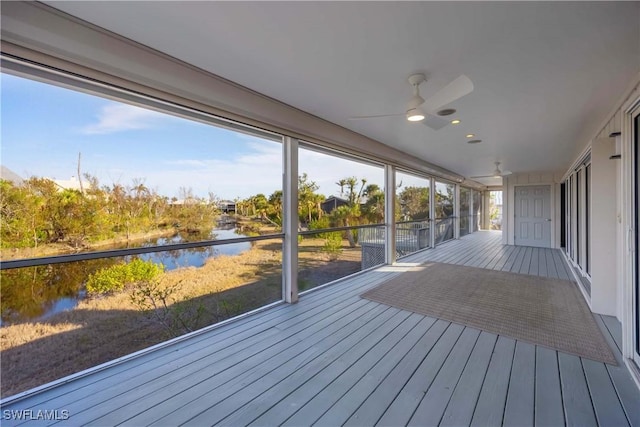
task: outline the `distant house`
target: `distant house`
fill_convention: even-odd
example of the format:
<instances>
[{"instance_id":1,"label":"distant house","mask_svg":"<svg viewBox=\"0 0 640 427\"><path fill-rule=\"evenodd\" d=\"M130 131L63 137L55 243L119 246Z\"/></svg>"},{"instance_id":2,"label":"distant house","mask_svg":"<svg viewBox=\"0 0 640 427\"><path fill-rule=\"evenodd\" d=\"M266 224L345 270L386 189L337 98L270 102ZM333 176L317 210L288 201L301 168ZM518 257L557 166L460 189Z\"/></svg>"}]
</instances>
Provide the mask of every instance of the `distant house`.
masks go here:
<instances>
[{"instance_id":1,"label":"distant house","mask_svg":"<svg viewBox=\"0 0 640 427\"><path fill-rule=\"evenodd\" d=\"M321 203L321 207L322 211L328 214L340 206L344 206L348 205L348 201L342 198L334 196L329 196L325 201Z\"/></svg>"},{"instance_id":2,"label":"distant house","mask_svg":"<svg viewBox=\"0 0 640 427\"><path fill-rule=\"evenodd\" d=\"M50 179L59 187L59 191L64 190L76 190L81 191L81 185L80 181L77 177L73 176L70 179L66 180ZM89 185L88 181L84 188L86 189Z\"/></svg>"},{"instance_id":3,"label":"distant house","mask_svg":"<svg viewBox=\"0 0 640 427\"><path fill-rule=\"evenodd\" d=\"M24 180L17 174L8 168L0 165L0 179L12 182L15 186L19 186L23 184Z\"/></svg>"},{"instance_id":4,"label":"distant house","mask_svg":"<svg viewBox=\"0 0 640 427\"><path fill-rule=\"evenodd\" d=\"M195 197L186 197L188 198L170 200L169 203L170 206L189 205L202 204L206 204L206 201L202 200Z\"/></svg>"},{"instance_id":5,"label":"distant house","mask_svg":"<svg viewBox=\"0 0 640 427\"><path fill-rule=\"evenodd\" d=\"M236 213L236 203L232 201L226 200L222 200L218 202L218 209L223 212L226 213Z\"/></svg>"}]
</instances>

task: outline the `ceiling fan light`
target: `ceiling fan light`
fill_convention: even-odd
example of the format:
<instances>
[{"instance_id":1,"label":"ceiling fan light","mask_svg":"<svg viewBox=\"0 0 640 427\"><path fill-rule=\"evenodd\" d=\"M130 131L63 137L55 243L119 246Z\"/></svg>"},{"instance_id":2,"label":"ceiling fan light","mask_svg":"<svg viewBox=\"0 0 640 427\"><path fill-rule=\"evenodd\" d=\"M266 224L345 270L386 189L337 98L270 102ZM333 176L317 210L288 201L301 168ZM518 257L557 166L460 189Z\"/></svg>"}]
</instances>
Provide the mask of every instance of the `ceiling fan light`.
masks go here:
<instances>
[{"instance_id":1,"label":"ceiling fan light","mask_svg":"<svg viewBox=\"0 0 640 427\"><path fill-rule=\"evenodd\" d=\"M420 108L414 108L409 110L408 109L406 116L408 121L417 122L417 121L421 121L425 119L425 114L422 112Z\"/></svg>"}]
</instances>

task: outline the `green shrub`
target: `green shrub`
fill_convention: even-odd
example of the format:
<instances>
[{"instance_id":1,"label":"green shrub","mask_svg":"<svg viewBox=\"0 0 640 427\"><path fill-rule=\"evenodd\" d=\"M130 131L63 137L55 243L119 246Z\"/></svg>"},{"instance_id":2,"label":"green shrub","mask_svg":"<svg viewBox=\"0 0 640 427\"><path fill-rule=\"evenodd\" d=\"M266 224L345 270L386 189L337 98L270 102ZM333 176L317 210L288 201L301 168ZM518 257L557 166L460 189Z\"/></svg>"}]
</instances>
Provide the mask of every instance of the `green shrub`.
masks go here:
<instances>
[{"instance_id":1,"label":"green shrub","mask_svg":"<svg viewBox=\"0 0 640 427\"><path fill-rule=\"evenodd\" d=\"M326 216L313 220L309 223L309 228L310 230L314 230L330 228L331 227L330 218L327 216Z\"/></svg>"},{"instance_id":2,"label":"green shrub","mask_svg":"<svg viewBox=\"0 0 640 427\"><path fill-rule=\"evenodd\" d=\"M326 216L312 221L309 224L309 230L318 230L331 228L331 223L329 217ZM323 239L330 239L330 235L335 233L327 232L329 233L320 233L310 236L315 237Z\"/></svg>"},{"instance_id":3,"label":"green shrub","mask_svg":"<svg viewBox=\"0 0 640 427\"><path fill-rule=\"evenodd\" d=\"M87 281L86 286L87 291L91 294L104 294L123 290L127 285L142 282L152 282L164 272L164 266L150 261L144 261L140 259L135 259L128 263L117 264L110 267L99 270L95 273L90 275Z\"/></svg>"},{"instance_id":4,"label":"green shrub","mask_svg":"<svg viewBox=\"0 0 640 427\"><path fill-rule=\"evenodd\" d=\"M132 303L151 320L156 322L163 326L170 337L176 337L203 327L206 310L204 304L193 298L185 297L181 300L177 300L176 296L182 288L182 281L172 285L167 285L161 280L138 281L132 288L130 296Z\"/></svg>"},{"instance_id":5,"label":"green shrub","mask_svg":"<svg viewBox=\"0 0 640 427\"><path fill-rule=\"evenodd\" d=\"M325 233L325 242L323 246L322 251L329 254L335 259L342 251L342 245L343 241L341 232L331 232L329 233Z\"/></svg>"}]
</instances>

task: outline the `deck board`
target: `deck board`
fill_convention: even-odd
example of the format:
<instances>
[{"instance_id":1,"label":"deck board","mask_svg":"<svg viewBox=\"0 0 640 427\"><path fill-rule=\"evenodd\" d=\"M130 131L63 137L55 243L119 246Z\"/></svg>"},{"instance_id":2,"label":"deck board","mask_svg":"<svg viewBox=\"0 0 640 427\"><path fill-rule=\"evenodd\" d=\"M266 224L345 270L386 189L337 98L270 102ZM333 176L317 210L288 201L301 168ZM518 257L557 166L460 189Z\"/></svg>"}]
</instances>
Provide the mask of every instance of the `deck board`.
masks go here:
<instances>
[{"instance_id":1,"label":"deck board","mask_svg":"<svg viewBox=\"0 0 640 427\"><path fill-rule=\"evenodd\" d=\"M472 328L465 328L465 330L447 358L410 420L408 425L413 426L435 425L439 424L441 418L446 408L450 398L460 379L463 370L466 365L468 360L481 332Z\"/></svg>"},{"instance_id":2,"label":"deck board","mask_svg":"<svg viewBox=\"0 0 640 427\"><path fill-rule=\"evenodd\" d=\"M498 336L482 331L458 382L441 419L439 425L452 427L470 424L473 414L496 342Z\"/></svg>"},{"instance_id":3,"label":"deck board","mask_svg":"<svg viewBox=\"0 0 640 427\"><path fill-rule=\"evenodd\" d=\"M553 257L553 252L551 251L545 251L545 255L547 268L547 277L555 278L559 278L559 276Z\"/></svg>"},{"instance_id":4,"label":"deck board","mask_svg":"<svg viewBox=\"0 0 640 427\"><path fill-rule=\"evenodd\" d=\"M371 360L375 353L369 353L336 378L334 371L325 372L326 377L325 382L319 384L315 381L304 384L303 388L290 395L271 409L256 421L256 425L279 425L294 415L287 412L293 410L296 415L304 417L289 421L295 425L316 420L329 409L342 414L341 425L351 415L383 379L387 377L400 361L405 354L410 351L433 326L437 320L423 316L421 321L395 345L383 354L378 354L378 361ZM308 404L307 409L315 409L314 419L304 411L297 411Z\"/></svg>"},{"instance_id":5,"label":"deck board","mask_svg":"<svg viewBox=\"0 0 640 427\"><path fill-rule=\"evenodd\" d=\"M409 421L434 379L463 332L464 327L456 324L451 324L436 345L424 360L407 383L396 397L392 404L389 406L377 424L386 426L391 425L406 425ZM324 425L322 422L318 425Z\"/></svg>"},{"instance_id":6,"label":"deck board","mask_svg":"<svg viewBox=\"0 0 640 427\"><path fill-rule=\"evenodd\" d=\"M523 263L524 259L526 253L529 248L527 247L521 247L517 257L516 257L512 266L510 270L511 272L518 273Z\"/></svg>"},{"instance_id":7,"label":"deck board","mask_svg":"<svg viewBox=\"0 0 640 427\"><path fill-rule=\"evenodd\" d=\"M629 424L624 410L613 385L605 364L599 363L590 360L582 359L583 366L587 382L593 401L593 406L599 425L608 426L628 426Z\"/></svg>"},{"instance_id":8,"label":"deck board","mask_svg":"<svg viewBox=\"0 0 640 427\"><path fill-rule=\"evenodd\" d=\"M558 359L562 389L562 399L564 407L565 418L567 426L598 426L591 401L591 396L588 389L581 361L579 357L562 353L558 353Z\"/></svg>"},{"instance_id":9,"label":"deck board","mask_svg":"<svg viewBox=\"0 0 640 427\"><path fill-rule=\"evenodd\" d=\"M487 426L500 425L502 422L507 394L515 345L515 340L503 337L499 337L495 346L485 378L476 406L471 423L472 426Z\"/></svg>"},{"instance_id":10,"label":"deck board","mask_svg":"<svg viewBox=\"0 0 640 427\"><path fill-rule=\"evenodd\" d=\"M616 346L621 352L622 346L622 331L620 323L614 317L610 316L600 316L611 336L614 340Z\"/></svg>"},{"instance_id":11,"label":"deck board","mask_svg":"<svg viewBox=\"0 0 640 427\"><path fill-rule=\"evenodd\" d=\"M324 387L355 364L361 362L359 367L370 367L378 361L419 323L425 317L407 312L398 316L401 322L395 325L387 321L381 331L376 329L375 334L384 334L380 340L363 340L331 362L314 375L313 371L302 374L298 371L291 373L288 378L270 389L267 393L263 393L226 419L221 422L228 425L247 425L256 420L257 416L265 413L280 401L279 396L284 396L301 393L300 384L304 385L308 384L307 390L311 389L310 394L318 389ZM357 369L355 375L358 375Z\"/></svg>"},{"instance_id":12,"label":"deck board","mask_svg":"<svg viewBox=\"0 0 640 427\"><path fill-rule=\"evenodd\" d=\"M560 251L553 251L555 265L561 279L571 280L571 274L568 268L561 255Z\"/></svg>"},{"instance_id":13,"label":"deck board","mask_svg":"<svg viewBox=\"0 0 640 427\"><path fill-rule=\"evenodd\" d=\"M192 336L23 399L3 405L2 410L31 409L69 409L73 425L167 425L217 423L228 425L416 425L632 425L640 427L640 392L626 370L620 351L621 331L616 318L595 316L620 366L605 365L497 335L404 311L360 298L359 294L406 271L404 263L440 262L570 279L569 267L558 250L503 245L499 232L478 232L402 258L397 265L371 270L302 295L297 305L282 304ZM20 425L17 421L3 420L3 426Z\"/></svg>"},{"instance_id":14,"label":"deck board","mask_svg":"<svg viewBox=\"0 0 640 427\"><path fill-rule=\"evenodd\" d=\"M620 351L613 351L619 366L605 365L617 393L626 415L631 425L640 427L640 405L637 403L640 402L640 391L628 373L621 355ZM595 317L604 334L607 341L612 349L616 348L613 336L611 334L610 329L605 326L605 319L610 323L616 320L610 316L596 315ZM620 328L619 322L617 325L612 325L614 330Z\"/></svg>"},{"instance_id":15,"label":"deck board","mask_svg":"<svg viewBox=\"0 0 640 427\"><path fill-rule=\"evenodd\" d=\"M539 255L540 249L538 248L532 248L532 256L530 265L528 273L530 275L538 275L539 271Z\"/></svg>"},{"instance_id":16,"label":"deck board","mask_svg":"<svg viewBox=\"0 0 640 427\"><path fill-rule=\"evenodd\" d=\"M518 425L524 427L533 426L534 422L534 404L535 382L535 346L531 344L517 341L512 366L512 372L516 374L510 376L506 405L503 420L504 425Z\"/></svg>"},{"instance_id":17,"label":"deck board","mask_svg":"<svg viewBox=\"0 0 640 427\"><path fill-rule=\"evenodd\" d=\"M518 246L517 248L516 246L505 263L502 268L502 271L511 271L516 261L520 254L520 252L524 250L524 248Z\"/></svg>"},{"instance_id":18,"label":"deck board","mask_svg":"<svg viewBox=\"0 0 640 427\"><path fill-rule=\"evenodd\" d=\"M341 323L333 322L329 318L326 323L322 322L304 331L304 335L281 341L262 352L242 353L229 362L243 361L231 365L228 369L222 370L219 366L224 360L199 370L195 370L189 375L194 378L184 380L182 374L180 380L170 384L170 389L156 388L152 390L147 389L147 396L145 396L143 406L153 408L154 417L159 417L181 407L187 403L183 394L194 395L198 396L223 387L225 393L240 388L239 381L246 382L254 381L275 370L285 362L287 357L296 357L303 353L312 356L310 352L314 343L328 338L333 334L338 337L350 333L351 329L344 329ZM354 321L354 327L360 327L364 321L373 320L380 312L378 307L366 305L360 310L356 310L345 320L349 322ZM181 395L179 390L185 390ZM200 372L206 372L205 376Z\"/></svg>"},{"instance_id":19,"label":"deck board","mask_svg":"<svg viewBox=\"0 0 640 427\"><path fill-rule=\"evenodd\" d=\"M536 372L535 376L536 380L535 389L535 426L552 426L564 424L564 413L558 363L558 352L542 347L536 346Z\"/></svg>"},{"instance_id":20,"label":"deck board","mask_svg":"<svg viewBox=\"0 0 640 427\"><path fill-rule=\"evenodd\" d=\"M434 325L403 358L390 373L378 384L373 392L367 396L365 400L351 416L344 425L352 426L375 425L406 384L414 374L426 355L430 354L431 350L449 325L448 321L438 320ZM309 411L302 411L297 419L291 418L292 423L286 425L301 425L309 414ZM310 418L314 420L318 418Z\"/></svg>"},{"instance_id":21,"label":"deck board","mask_svg":"<svg viewBox=\"0 0 640 427\"><path fill-rule=\"evenodd\" d=\"M530 268L532 253L532 249L534 249L530 247L526 247L525 254L518 272L522 274L528 274Z\"/></svg>"}]
</instances>

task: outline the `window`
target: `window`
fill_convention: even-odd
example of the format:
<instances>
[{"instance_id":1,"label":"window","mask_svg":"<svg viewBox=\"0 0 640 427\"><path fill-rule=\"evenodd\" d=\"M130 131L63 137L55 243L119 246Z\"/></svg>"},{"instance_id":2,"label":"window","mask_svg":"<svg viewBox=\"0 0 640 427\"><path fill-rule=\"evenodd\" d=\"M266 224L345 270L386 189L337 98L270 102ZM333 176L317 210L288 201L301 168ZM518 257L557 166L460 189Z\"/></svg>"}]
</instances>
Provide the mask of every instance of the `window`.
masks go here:
<instances>
[{"instance_id":1,"label":"window","mask_svg":"<svg viewBox=\"0 0 640 427\"><path fill-rule=\"evenodd\" d=\"M490 206L489 210L490 220L490 230L501 230L502 224L502 209L503 205L502 196L502 190L498 191L490 191Z\"/></svg>"},{"instance_id":2,"label":"window","mask_svg":"<svg viewBox=\"0 0 640 427\"><path fill-rule=\"evenodd\" d=\"M476 190L472 190L472 199L473 203L472 208L472 231L478 231L481 227L480 223L481 219L481 215L480 214L482 206L482 193Z\"/></svg>"},{"instance_id":3,"label":"window","mask_svg":"<svg viewBox=\"0 0 640 427\"><path fill-rule=\"evenodd\" d=\"M305 143L299 149L298 213L301 229L298 248L298 285L301 292L385 262L384 195L384 171L383 166L352 156Z\"/></svg>"},{"instance_id":4,"label":"window","mask_svg":"<svg viewBox=\"0 0 640 427\"><path fill-rule=\"evenodd\" d=\"M282 299L282 137L174 106L161 111L164 105L141 99L138 106L2 73L2 169L1 192L3 356L12 360L11 369L2 368L2 395L12 394L118 357ZM68 262L57 255L69 255L74 261ZM12 269L19 262L32 266ZM34 357L19 357L27 352Z\"/></svg>"},{"instance_id":5,"label":"window","mask_svg":"<svg viewBox=\"0 0 640 427\"><path fill-rule=\"evenodd\" d=\"M430 212L431 184L430 179L403 172L397 170L396 176L396 251L399 256L407 255L430 246L430 233L431 229Z\"/></svg>"},{"instance_id":6,"label":"window","mask_svg":"<svg viewBox=\"0 0 640 427\"><path fill-rule=\"evenodd\" d=\"M591 216L591 166L590 155L587 155L576 169L569 175L562 188L565 198L563 203L565 211L563 219L565 249L574 266L585 276L589 277L591 270Z\"/></svg>"},{"instance_id":7,"label":"window","mask_svg":"<svg viewBox=\"0 0 640 427\"><path fill-rule=\"evenodd\" d=\"M436 181L435 188L435 243L440 243L454 238L455 217L454 216L455 208L454 203L455 185L450 183Z\"/></svg>"},{"instance_id":8,"label":"window","mask_svg":"<svg viewBox=\"0 0 640 427\"><path fill-rule=\"evenodd\" d=\"M465 187L460 187L460 222L459 220L460 228L460 237L470 233L470 227L473 222L471 207L471 195L472 191Z\"/></svg>"}]
</instances>

